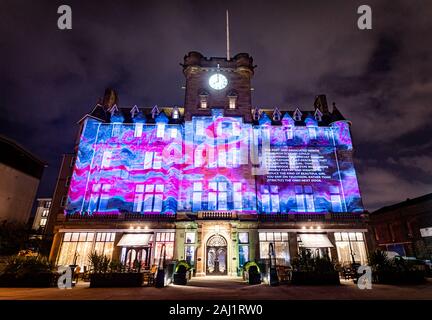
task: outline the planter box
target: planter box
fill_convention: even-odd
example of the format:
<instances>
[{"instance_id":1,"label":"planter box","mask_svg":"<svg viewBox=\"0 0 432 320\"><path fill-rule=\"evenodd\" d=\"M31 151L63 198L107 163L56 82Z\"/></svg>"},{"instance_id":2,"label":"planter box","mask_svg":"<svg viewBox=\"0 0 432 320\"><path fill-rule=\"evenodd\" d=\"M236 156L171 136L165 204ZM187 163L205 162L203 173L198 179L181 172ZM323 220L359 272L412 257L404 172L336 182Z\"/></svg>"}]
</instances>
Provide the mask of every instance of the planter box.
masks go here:
<instances>
[{"instance_id":1,"label":"planter box","mask_svg":"<svg viewBox=\"0 0 432 320\"><path fill-rule=\"evenodd\" d=\"M261 274L259 273L250 273L246 271L244 271L243 274L243 279L247 281L249 285L260 284L261 282Z\"/></svg>"},{"instance_id":2,"label":"planter box","mask_svg":"<svg viewBox=\"0 0 432 320\"><path fill-rule=\"evenodd\" d=\"M189 272L185 272L187 273L174 273L173 278L173 280L174 284L179 285L187 285L187 281L189 277Z\"/></svg>"},{"instance_id":3,"label":"planter box","mask_svg":"<svg viewBox=\"0 0 432 320\"><path fill-rule=\"evenodd\" d=\"M292 271L292 284L297 285L339 285L340 281L338 272L324 273L306 272L296 271Z\"/></svg>"},{"instance_id":4,"label":"planter box","mask_svg":"<svg viewBox=\"0 0 432 320\"><path fill-rule=\"evenodd\" d=\"M421 284L426 281L425 276L425 271L415 270L417 271L402 272L388 271L373 272L373 282L380 284L398 284L396 285L405 284Z\"/></svg>"},{"instance_id":5,"label":"planter box","mask_svg":"<svg viewBox=\"0 0 432 320\"><path fill-rule=\"evenodd\" d=\"M50 287L53 285L54 275L53 273L39 273L35 274L28 274L18 277L14 274L4 274L0 276L0 287L26 287L30 288L39 287Z\"/></svg>"},{"instance_id":6,"label":"planter box","mask_svg":"<svg viewBox=\"0 0 432 320\"><path fill-rule=\"evenodd\" d=\"M105 273L107 274L102 273L90 274L90 288L123 287L138 287L142 286L144 278L143 273Z\"/></svg>"}]
</instances>

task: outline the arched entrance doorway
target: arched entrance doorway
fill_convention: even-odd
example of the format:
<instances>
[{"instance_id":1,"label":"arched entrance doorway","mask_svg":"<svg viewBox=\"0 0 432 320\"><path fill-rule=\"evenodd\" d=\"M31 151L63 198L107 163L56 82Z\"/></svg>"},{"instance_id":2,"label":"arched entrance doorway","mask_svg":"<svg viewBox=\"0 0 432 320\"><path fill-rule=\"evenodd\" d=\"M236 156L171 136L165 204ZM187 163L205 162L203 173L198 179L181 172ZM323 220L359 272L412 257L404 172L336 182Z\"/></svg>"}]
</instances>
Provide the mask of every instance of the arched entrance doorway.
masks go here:
<instances>
[{"instance_id":1,"label":"arched entrance doorway","mask_svg":"<svg viewBox=\"0 0 432 320\"><path fill-rule=\"evenodd\" d=\"M217 234L210 237L207 242L206 247L206 263L207 261L206 274L209 275L227 275L227 243L226 239L222 236Z\"/></svg>"}]
</instances>

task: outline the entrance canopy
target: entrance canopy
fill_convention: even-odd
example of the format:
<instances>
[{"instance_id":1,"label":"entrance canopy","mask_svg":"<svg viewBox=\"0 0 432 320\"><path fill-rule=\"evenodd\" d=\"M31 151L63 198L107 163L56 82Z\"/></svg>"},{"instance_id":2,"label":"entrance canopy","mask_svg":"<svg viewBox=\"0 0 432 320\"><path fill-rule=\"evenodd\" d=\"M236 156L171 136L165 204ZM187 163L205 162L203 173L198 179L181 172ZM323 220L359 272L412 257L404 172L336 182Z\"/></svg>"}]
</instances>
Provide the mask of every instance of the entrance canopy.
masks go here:
<instances>
[{"instance_id":1,"label":"entrance canopy","mask_svg":"<svg viewBox=\"0 0 432 320\"><path fill-rule=\"evenodd\" d=\"M135 233L137 234L124 234L121 239L117 245L117 246L130 247L138 247L147 246L152 236L153 235L149 233L141 234Z\"/></svg>"},{"instance_id":2,"label":"entrance canopy","mask_svg":"<svg viewBox=\"0 0 432 320\"><path fill-rule=\"evenodd\" d=\"M300 234L299 236L304 247L311 248L326 248L333 247L333 245L328 238L326 234Z\"/></svg>"}]
</instances>

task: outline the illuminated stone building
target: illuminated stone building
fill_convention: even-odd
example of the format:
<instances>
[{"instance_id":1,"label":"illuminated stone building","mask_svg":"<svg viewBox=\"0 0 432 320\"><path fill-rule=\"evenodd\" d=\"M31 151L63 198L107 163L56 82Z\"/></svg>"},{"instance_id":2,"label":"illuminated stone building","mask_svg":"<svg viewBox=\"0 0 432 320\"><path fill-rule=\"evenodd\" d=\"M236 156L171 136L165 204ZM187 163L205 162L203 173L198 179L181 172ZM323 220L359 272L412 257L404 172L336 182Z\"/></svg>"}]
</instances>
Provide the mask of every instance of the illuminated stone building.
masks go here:
<instances>
[{"instance_id":1,"label":"illuminated stone building","mask_svg":"<svg viewBox=\"0 0 432 320\"><path fill-rule=\"evenodd\" d=\"M250 260L265 260L269 258L269 244L273 242L278 265L288 265L301 249L309 249L316 255L328 255L339 263L366 262L366 219L352 159L353 149L350 132L350 124L335 107L330 112L325 95L318 95L310 108L261 108L253 105L251 81L255 70L252 58L244 52L231 58L207 58L194 51L184 56L183 71L186 81L184 107L121 107L114 90L107 90L103 100L88 114L81 119L76 151L77 155L64 211L56 215L51 259L58 264L88 265L88 254L94 250L130 266L137 260L148 266L157 263L164 243L168 259L190 261L195 267L196 275L237 274L244 263Z\"/></svg>"}]
</instances>

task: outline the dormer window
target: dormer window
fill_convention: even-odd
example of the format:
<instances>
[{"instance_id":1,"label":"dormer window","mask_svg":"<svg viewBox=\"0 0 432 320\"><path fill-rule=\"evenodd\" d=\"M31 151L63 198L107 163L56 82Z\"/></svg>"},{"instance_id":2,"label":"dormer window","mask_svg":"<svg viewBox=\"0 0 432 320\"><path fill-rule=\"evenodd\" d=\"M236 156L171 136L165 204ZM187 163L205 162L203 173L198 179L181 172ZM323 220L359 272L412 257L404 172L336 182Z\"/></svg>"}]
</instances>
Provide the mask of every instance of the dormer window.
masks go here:
<instances>
[{"instance_id":1,"label":"dormer window","mask_svg":"<svg viewBox=\"0 0 432 320\"><path fill-rule=\"evenodd\" d=\"M253 120L258 121L259 119L260 113L258 108L256 108L258 107L254 108L252 112Z\"/></svg>"},{"instance_id":2,"label":"dormer window","mask_svg":"<svg viewBox=\"0 0 432 320\"><path fill-rule=\"evenodd\" d=\"M314 114L314 117L317 122L323 121L322 120L322 116L323 116L322 112L318 109L317 108Z\"/></svg>"},{"instance_id":3,"label":"dormer window","mask_svg":"<svg viewBox=\"0 0 432 320\"><path fill-rule=\"evenodd\" d=\"M199 94L200 106L201 109L207 109L208 107L208 93L206 91L202 90Z\"/></svg>"},{"instance_id":4,"label":"dormer window","mask_svg":"<svg viewBox=\"0 0 432 320\"><path fill-rule=\"evenodd\" d=\"M228 95L227 94L229 105L229 109L236 109L237 105L236 105L238 94L233 90L231 91L230 91Z\"/></svg>"},{"instance_id":5,"label":"dormer window","mask_svg":"<svg viewBox=\"0 0 432 320\"><path fill-rule=\"evenodd\" d=\"M229 109L235 109L236 107L236 103L237 97L229 97Z\"/></svg>"},{"instance_id":6,"label":"dormer window","mask_svg":"<svg viewBox=\"0 0 432 320\"><path fill-rule=\"evenodd\" d=\"M281 119L281 113L277 107L274 109L273 116L273 121L280 121Z\"/></svg>"},{"instance_id":7,"label":"dormer window","mask_svg":"<svg viewBox=\"0 0 432 320\"><path fill-rule=\"evenodd\" d=\"M152 113L152 118L155 119L156 117L157 116L158 116L160 112L157 105L156 105L152 108L151 115Z\"/></svg>"},{"instance_id":8,"label":"dormer window","mask_svg":"<svg viewBox=\"0 0 432 320\"><path fill-rule=\"evenodd\" d=\"M205 109L207 108L207 97L205 96L201 96L200 99L200 108Z\"/></svg>"},{"instance_id":9,"label":"dormer window","mask_svg":"<svg viewBox=\"0 0 432 320\"><path fill-rule=\"evenodd\" d=\"M135 106L131 109L130 114L131 112L131 117L134 118L139 112L139 107L138 109L137 105L133 105Z\"/></svg>"},{"instance_id":10,"label":"dormer window","mask_svg":"<svg viewBox=\"0 0 432 320\"><path fill-rule=\"evenodd\" d=\"M174 119L178 119L179 117L179 111L178 107L174 107L172 113L172 118Z\"/></svg>"},{"instance_id":11,"label":"dormer window","mask_svg":"<svg viewBox=\"0 0 432 320\"><path fill-rule=\"evenodd\" d=\"M302 119L302 115L301 111L297 108L294 113L293 115L293 119L296 121L301 121Z\"/></svg>"}]
</instances>

